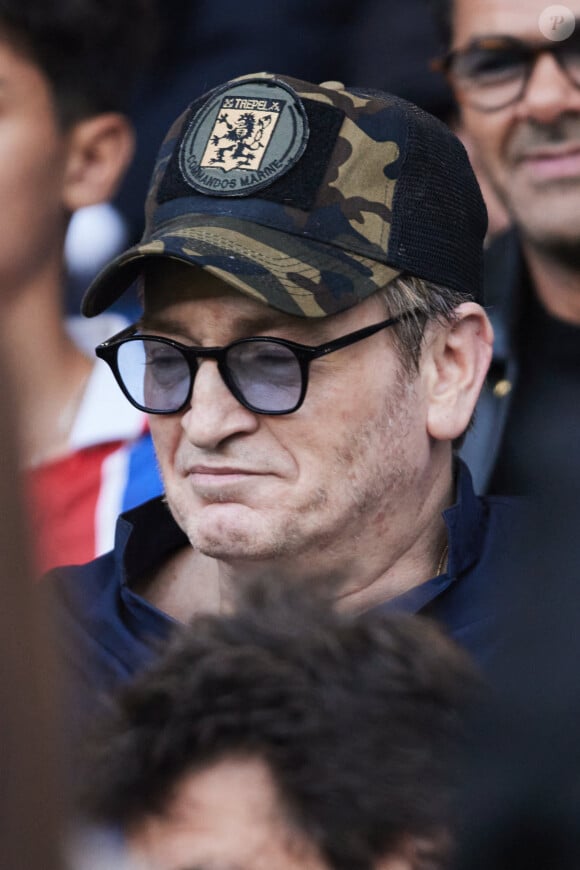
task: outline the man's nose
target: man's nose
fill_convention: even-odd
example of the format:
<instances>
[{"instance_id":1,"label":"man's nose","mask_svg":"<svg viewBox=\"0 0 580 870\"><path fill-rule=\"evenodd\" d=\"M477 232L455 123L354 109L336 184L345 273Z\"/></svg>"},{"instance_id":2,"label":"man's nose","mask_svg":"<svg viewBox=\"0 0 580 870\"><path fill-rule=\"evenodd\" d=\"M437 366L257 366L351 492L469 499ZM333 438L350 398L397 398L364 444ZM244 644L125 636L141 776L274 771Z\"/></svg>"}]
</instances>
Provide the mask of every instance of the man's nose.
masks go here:
<instances>
[{"instance_id":1,"label":"man's nose","mask_svg":"<svg viewBox=\"0 0 580 870\"><path fill-rule=\"evenodd\" d=\"M183 414L181 423L185 433L190 442L201 449L214 449L225 440L237 434L248 434L257 429L259 425L258 416L240 404L230 391L222 379L215 361L207 359L200 361L193 385L190 407Z\"/></svg>"},{"instance_id":2,"label":"man's nose","mask_svg":"<svg viewBox=\"0 0 580 870\"><path fill-rule=\"evenodd\" d=\"M570 111L580 111L580 89L571 82L565 71L559 64L553 55L546 51L539 55L531 71L523 96L518 105L518 112L521 117L535 120L540 123L551 123L564 113Z\"/></svg>"}]
</instances>

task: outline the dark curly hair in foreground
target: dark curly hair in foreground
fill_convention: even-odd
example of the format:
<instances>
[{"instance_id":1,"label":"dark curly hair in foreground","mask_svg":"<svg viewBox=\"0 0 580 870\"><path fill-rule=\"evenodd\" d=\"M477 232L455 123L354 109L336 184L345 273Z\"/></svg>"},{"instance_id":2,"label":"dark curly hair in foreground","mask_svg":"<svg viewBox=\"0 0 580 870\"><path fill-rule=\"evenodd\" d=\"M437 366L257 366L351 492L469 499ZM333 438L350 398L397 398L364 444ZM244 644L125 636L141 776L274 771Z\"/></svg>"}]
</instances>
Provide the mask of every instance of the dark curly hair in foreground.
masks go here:
<instances>
[{"instance_id":1,"label":"dark curly hair in foreground","mask_svg":"<svg viewBox=\"0 0 580 870\"><path fill-rule=\"evenodd\" d=\"M315 844L331 867L340 870L370 870L378 859L391 853L404 835L434 841L449 828L453 780L453 756L464 734L463 714L481 685L467 657L433 625L419 617L374 614L355 617L335 613L325 604L299 593L254 591L233 615L198 617L191 626L179 632L163 657L123 691L92 748L85 805L92 819L128 829L150 816L162 815L173 786L185 775L232 756L255 758L267 762L291 822ZM417 867L439 868L439 858L428 850Z\"/></svg>"}]
</instances>

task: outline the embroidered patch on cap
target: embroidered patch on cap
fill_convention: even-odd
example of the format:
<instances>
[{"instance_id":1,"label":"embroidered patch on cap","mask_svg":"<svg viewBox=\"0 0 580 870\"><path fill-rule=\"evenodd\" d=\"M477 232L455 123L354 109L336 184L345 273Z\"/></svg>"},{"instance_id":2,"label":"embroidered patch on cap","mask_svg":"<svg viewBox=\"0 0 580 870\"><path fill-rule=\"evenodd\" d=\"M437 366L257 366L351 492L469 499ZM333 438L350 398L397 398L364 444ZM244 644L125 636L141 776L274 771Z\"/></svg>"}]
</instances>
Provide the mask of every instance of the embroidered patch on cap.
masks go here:
<instances>
[{"instance_id":1,"label":"embroidered patch on cap","mask_svg":"<svg viewBox=\"0 0 580 870\"><path fill-rule=\"evenodd\" d=\"M297 94L285 83L259 79L252 79L229 87L216 94L194 116L181 144L179 159L180 171L188 184L200 193L224 196L245 196L267 186L289 170L304 152L308 139L308 122L304 108Z\"/></svg>"}]
</instances>

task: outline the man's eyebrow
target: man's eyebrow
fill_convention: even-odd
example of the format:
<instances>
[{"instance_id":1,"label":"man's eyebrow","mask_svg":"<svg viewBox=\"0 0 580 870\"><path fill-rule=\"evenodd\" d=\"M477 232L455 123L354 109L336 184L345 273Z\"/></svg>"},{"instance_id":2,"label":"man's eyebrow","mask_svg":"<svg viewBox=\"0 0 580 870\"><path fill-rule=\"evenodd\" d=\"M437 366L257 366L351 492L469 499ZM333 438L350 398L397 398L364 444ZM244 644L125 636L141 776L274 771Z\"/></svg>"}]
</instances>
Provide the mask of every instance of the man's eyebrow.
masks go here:
<instances>
[{"instance_id":1,"label":"man's eyebrow","mask_svg":"<svg viewBox=\"0 0 580 870\"><path fill-rule=\"evenodd\" d=\"M173 333L187 337L188 333L183 323L161 315L149 314L144 313L139 319L136 324L138 329L143 332L151 330L162 332Z\"/></svg>"},{"instance_id":2,"label":"man's eyebrow","mask_svg":"<svg viewBox=\"0 0 580 870\"><path fill-rule=\"evenodd\" d=\"M324 318L319 318L321 322L308 318L277 316L275 312L271 313L267 312L262 316L254 316L238 315L230 321L232 331L238 337L248 337L253 335L266 334L273 331L282 331L287 330L291 333L299 333L302 326L308 325L308 343L327 340L327 330ZM195 339L195 329L190 327L185 323L160 314L150 314L144 313L137 323L137 327L141 331L153 330L178 335L191 340Z\"/></svg>"}]
</instances>

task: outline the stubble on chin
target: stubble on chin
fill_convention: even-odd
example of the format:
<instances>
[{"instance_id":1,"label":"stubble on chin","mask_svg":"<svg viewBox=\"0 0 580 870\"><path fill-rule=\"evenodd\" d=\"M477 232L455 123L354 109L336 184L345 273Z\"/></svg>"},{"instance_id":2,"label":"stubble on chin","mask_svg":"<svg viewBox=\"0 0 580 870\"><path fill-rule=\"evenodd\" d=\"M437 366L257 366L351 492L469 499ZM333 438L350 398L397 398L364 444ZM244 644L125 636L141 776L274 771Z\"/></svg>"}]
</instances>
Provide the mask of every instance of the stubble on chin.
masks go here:
<instances>
[{"instance_id":1,"label":"stubble on chin","mask_svg":"<svg viewBox=\"0 0 580 870\"><path fill-rule=\"evenodd\" d=\"M573 272L580 272L580 184L573 217L567 220L563 217L556 222L551 223L546 220L546 207L545 203L533 212L529 209L516 219L519 231L524 243L548 260L561 265Z\"/></svg>"},{"instance_id":2,"label":"stubble on chin","mask_svg":"<svg viewBox=\"0 0 580 870\"><path fill-rule=\"evenodd\" d=\"M207 520L201 515L197 521L186 522L183 526L193 548L207 556L224 561L260 561L277 560L297 554L307 546L309 537L313 534L316 526L316 517L327 504L329 499L327 490L322 486L311 492L308 499L297 507L277 515L266 508L262 510L245 508L243 517L233 521L226 519Z\"/></svg>"}]
</instances>

